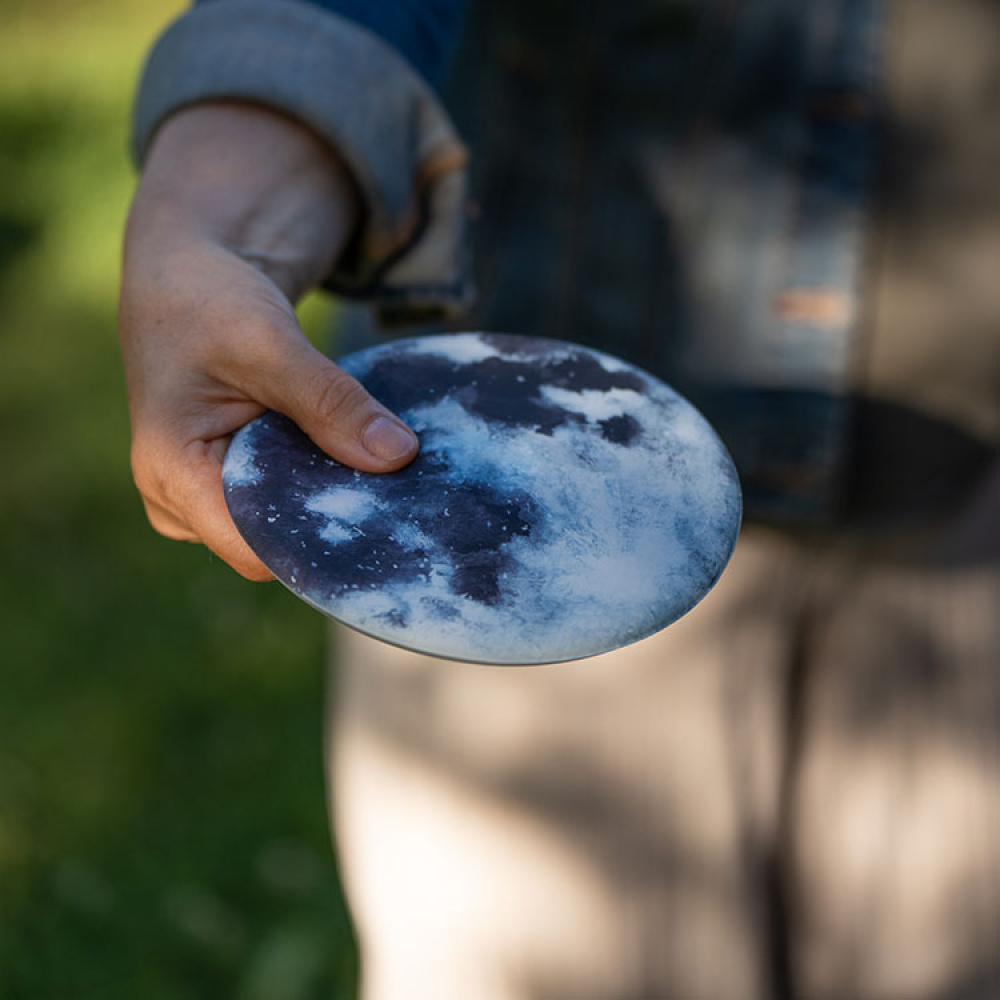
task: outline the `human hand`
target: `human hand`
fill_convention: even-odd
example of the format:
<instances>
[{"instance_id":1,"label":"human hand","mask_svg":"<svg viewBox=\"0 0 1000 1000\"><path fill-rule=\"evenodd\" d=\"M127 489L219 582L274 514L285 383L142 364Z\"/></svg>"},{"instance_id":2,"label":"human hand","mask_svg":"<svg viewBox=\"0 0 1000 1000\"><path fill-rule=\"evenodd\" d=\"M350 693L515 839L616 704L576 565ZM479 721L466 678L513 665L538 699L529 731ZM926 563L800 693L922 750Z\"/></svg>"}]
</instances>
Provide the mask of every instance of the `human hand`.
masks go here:
<instances>
[{"instance_id":1,"label":"human hand","mask_svg":"<svg viewBox=\"0 0 1000 1000\"><path fill-rule=\"evenodd\" d=\"M222 461L232 433L268 408L282 412L298 424L318 446L342 463L369 472L390 472L410 462L418 448L416 436L351 378L311 345L297 323L291 302L330 271L357 222L357 201L352 182L336 155L305 127L263 108L233 103L211 103L183 110L163 124L150 150L130 214L125 241L119 324L132 427L131 467L151 525L168 538L203 543L242 575L257 581L272 577L238 534L225 507L221 478Z\"/></svg>"}]
</instances>

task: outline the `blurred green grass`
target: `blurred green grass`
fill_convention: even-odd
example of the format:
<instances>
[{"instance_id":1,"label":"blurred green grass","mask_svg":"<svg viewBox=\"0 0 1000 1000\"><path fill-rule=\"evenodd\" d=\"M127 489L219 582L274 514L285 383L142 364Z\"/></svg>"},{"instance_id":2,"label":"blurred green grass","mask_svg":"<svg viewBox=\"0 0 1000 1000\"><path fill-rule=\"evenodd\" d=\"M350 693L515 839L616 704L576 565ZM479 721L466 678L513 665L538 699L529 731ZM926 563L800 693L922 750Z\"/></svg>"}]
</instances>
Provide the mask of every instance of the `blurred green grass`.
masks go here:
<instances>
[{"instance_id":1,"label":"blurred green grass","mask_svg":"<svg viewBox=\"0 0 1000 1000\"><path fill-rule=\"evenodd\" d=\"M134 178L126 156L128 105L141 60L154 35L182 5L162 0L136 5L121 0L0 2L0 606L0 999L13 1000L237 998L241 1000L305 1000L352 997L356 973L355 952L329 845L321 768L322 621L279 587L246 584L200 548L165 542L148 529L128 472L128 426L114 322L120 235ZM329 307L315 299L305 305L306 324L318 329Z\"/></svg>"}]
</instances>

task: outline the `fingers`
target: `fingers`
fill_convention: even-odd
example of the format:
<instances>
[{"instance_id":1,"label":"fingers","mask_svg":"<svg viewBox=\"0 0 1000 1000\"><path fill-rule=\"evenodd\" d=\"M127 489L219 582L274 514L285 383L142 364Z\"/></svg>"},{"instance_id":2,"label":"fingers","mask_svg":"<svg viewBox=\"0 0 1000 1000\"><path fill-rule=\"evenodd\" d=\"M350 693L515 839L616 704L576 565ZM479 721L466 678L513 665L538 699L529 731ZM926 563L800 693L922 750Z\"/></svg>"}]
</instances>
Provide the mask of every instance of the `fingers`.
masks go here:
<instances>
[{"instance_id":1,"label":"fingers","mask_svg":"<svg viewBox=\"0 0 1000 1000\"><path fill-rule=\"evenodd\" d=\"M273 579L273 575L252 551L240 535L232 521L225 503L221 470L225 442L220 440L212 443L198 443L189 447L188 474L181 483L179 500L187 512L195 535L217 555L244 577L253 581L261 582Z\"/></svg>"},{"instance_id":2,"label":"fingers","mask_svg":"<svg viewBox=\"0 0 1000 1000\"><path fill-rule=\"evenodd\" d=\"M226 444L224 438L211 442L197 442L177 454L161 457L155 485L137 469L136 475L149 523L158 533L169 539L203 544L244 577L252 581L262 582L273 579L273 575L256 556L239 534L229 515L224 498L221 474L221 466Z\"/></svg>"},{"instance_id":3,"label":"fingers","mask_svg":"<svg viewBox=\"0 0 1000 1000\"><path fill-rule=\"evenodd\" d=\"M266 405L287 415L325 452L350 467L373 473L394 471L412 460L419 448L417 437L404 423L370 395L359 382L335 365L301 336L266 367L258 367L248 375L247 391Z\"/></svg>"},{"instance_id":4,"label":"fingers","mask_svg":"<svg viewBox=\"0 0 1000 1000\"><path fill-rule=\"evenodd\" d=\"M392 472L409 462L419 450L416 436L357 382L315 349L299 328L293 309L277 287L245 262L218 248L187 249L173 269L171 282L155 281L152 288L137 281L130 297L123 294L122 331L133 428L133 472L153 527L169 538L201 541L245 577L258 581L272 576L237 533L225 504L221 479L222 461L230 435L267 407L288 415L324 451L348 466L372 473Z\"/></svg>"}]
</instances>

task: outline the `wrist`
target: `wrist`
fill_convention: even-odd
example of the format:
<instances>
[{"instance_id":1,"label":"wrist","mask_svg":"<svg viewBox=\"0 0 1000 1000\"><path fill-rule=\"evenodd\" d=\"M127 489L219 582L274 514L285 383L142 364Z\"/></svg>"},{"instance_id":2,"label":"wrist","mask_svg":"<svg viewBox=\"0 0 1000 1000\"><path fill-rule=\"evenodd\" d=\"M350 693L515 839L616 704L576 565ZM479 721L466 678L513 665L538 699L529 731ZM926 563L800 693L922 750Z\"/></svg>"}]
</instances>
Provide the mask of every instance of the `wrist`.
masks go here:
<instances>
[{"instance_id":1,"label":"wrist","mask_svg":"<svg viewBox=\"0 0 1000 1000\"><path fill-rule=\"evenodd\" d=\"M130 215L127 242L152 242L160 252L165 245L199 241L213 243L247 260L269 275L291 299L323 279L336 262L359 220L359 199L352 178L336 153L304 125L265 108L247 104L214 102L188 107L164 122L151 146Z\"/></svg>"}]
</instances>

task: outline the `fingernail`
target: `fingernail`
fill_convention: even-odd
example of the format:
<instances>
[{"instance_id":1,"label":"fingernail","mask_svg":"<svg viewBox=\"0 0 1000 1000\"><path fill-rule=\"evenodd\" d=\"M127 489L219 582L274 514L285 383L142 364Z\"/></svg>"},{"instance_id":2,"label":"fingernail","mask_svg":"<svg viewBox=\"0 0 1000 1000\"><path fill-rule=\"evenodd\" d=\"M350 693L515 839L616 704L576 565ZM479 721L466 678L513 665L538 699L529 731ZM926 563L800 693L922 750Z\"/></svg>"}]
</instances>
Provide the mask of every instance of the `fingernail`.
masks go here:
<instances>
[{"instance_id":1,"label":"fingernail","mask_svg":"<svg viewBox=\"0 0 1000 1000\"><path fill-rule=\"evenodd\" d=\"M378 416L367 425L362 436L362 442L367 451L375 457L384 461L394 461L412 452L417 443L415 435L403 425L388 417Z\"/></svg>"}]
</instances>

